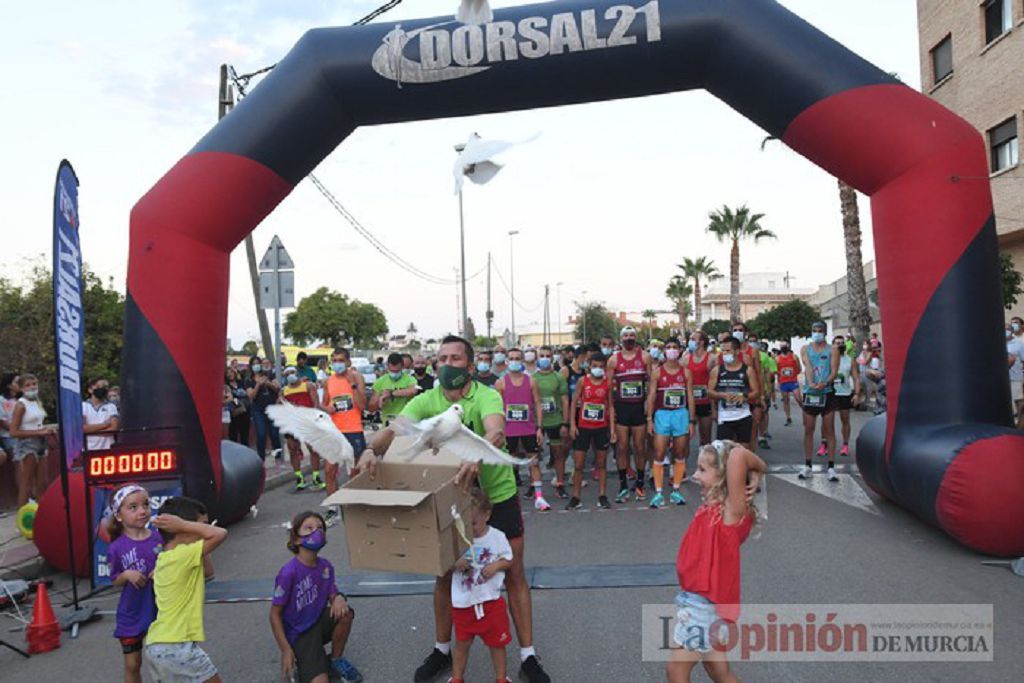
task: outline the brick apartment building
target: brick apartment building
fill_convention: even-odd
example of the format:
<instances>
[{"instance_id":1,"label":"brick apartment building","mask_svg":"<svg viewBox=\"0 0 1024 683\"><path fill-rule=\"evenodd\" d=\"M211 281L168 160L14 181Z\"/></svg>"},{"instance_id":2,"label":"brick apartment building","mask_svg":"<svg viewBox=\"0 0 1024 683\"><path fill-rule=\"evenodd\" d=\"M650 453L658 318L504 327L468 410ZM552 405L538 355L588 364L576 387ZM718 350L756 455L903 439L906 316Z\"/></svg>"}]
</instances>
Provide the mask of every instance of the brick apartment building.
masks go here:
<instances>
[{"instance_id":1,"label":"brick apartment building","mask_svg":"<svg viewBox=\"0 0 1024 683\"><path fill-rule=\"evenodd\" d=\"M1020 163L1019 139L1024 123L1024 0L917 0L922 91L974 125L984 136L988 147L992 190L1001 251L1010 254L1018 271L1024 271L1024 173ZM1024 315L1024 302L1018 302L1011 315Z\"/></svg>"}]
</instances>

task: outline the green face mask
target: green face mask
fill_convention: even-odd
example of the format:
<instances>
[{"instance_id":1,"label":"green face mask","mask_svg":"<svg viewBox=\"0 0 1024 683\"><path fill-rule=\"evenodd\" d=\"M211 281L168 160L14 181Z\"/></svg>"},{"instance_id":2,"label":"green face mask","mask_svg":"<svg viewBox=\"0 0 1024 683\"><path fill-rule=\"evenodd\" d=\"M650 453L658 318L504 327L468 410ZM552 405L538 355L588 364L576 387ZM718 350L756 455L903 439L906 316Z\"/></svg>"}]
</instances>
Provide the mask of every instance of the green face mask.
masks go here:
<instances>
[{"instance_id":1,"label":"green face mask","mask_svg":"<svg viewBox=\"0 0 1024 683\"><path fill-rule=\"evenodd\" d=\"M442 387L447 390L454 390L461 389L471 379L468 368L455 367L450 365L441 365L438 370L439 375L438 378Z\"/></svg>"}]
</instances>

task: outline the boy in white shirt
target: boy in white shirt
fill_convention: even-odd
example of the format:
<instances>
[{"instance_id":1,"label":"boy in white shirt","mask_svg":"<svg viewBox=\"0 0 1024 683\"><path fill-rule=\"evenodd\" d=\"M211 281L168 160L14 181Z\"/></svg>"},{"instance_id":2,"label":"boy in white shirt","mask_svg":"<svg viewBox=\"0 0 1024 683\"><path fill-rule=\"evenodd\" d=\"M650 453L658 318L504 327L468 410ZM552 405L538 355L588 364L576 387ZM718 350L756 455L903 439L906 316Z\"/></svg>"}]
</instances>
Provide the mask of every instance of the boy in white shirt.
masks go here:
<instances>
[{"instance_id":1,"label":"boy in white shirt","mask_svg":"<svg viewBox=\"0 0 1024 683\"><path fill-rule=\"evenodd\" d=\"M475 636L479 636L490 649L496 680L505 681L507 669L506 647L511 641L509 617L506 603L501 594L505 573L512 565L512 549L504 533L488 525L493 505L482 490L474 489L471 505L473 544L455 564L451 586L452 608L456 642L453 650L451 683L462 683L471 644Z\"/></svg>"}]
</instances>

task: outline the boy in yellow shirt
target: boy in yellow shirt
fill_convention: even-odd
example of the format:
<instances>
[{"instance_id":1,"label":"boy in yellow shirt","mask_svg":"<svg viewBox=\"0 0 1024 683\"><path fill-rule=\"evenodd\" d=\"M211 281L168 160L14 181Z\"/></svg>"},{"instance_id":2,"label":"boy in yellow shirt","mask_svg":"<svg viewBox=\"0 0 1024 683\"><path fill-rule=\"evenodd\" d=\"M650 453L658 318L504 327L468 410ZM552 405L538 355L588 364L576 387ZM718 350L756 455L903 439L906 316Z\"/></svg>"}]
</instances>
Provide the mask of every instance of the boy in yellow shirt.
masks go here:
<instances>
[{"instance_id":1,"label":"boy in yellow shirt","mask_svg":"<svg viewBox=\"0 0 1024 683\"><path fill-rule=\"evenodd\" d=\"M153 521L164 541L163 549L158 555L152 577L158 613L146 636L145 651L152 679L158 683L168 681L220 683L221 679L211 660L198 644L205 639L203 624L203 606L205 598L204 558L226 539L227 530L198 521L206 510L201 502L185 497L172 497L162 505Z\"/></svg>"}]
</instances>

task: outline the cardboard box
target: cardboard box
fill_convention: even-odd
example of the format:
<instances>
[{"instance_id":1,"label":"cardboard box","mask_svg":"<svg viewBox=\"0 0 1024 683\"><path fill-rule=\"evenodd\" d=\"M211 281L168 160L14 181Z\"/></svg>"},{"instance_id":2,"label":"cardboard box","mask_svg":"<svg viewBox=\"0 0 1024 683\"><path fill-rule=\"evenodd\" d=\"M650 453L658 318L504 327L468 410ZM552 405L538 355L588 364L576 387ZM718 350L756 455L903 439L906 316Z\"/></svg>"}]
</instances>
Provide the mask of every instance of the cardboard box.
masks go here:
<instances>
[{"instance_id":1,"label":"cardboard box","mask_svg":"<svg viewBox=\"0 0 1024 683\"><path fill-rule=\"evenodd\" d=\"M441 575L445 574L468 547L455 527L452 511L453 505L465 521L467 536L472 533L468 517L470 496L453 482L459 468L451 465L416 463L393 463L385 461L378 466L376 478L371 481L367 472L360 473L321 504L341 506L351 566L358 569Z\"/></svg>"}]
</instances>

